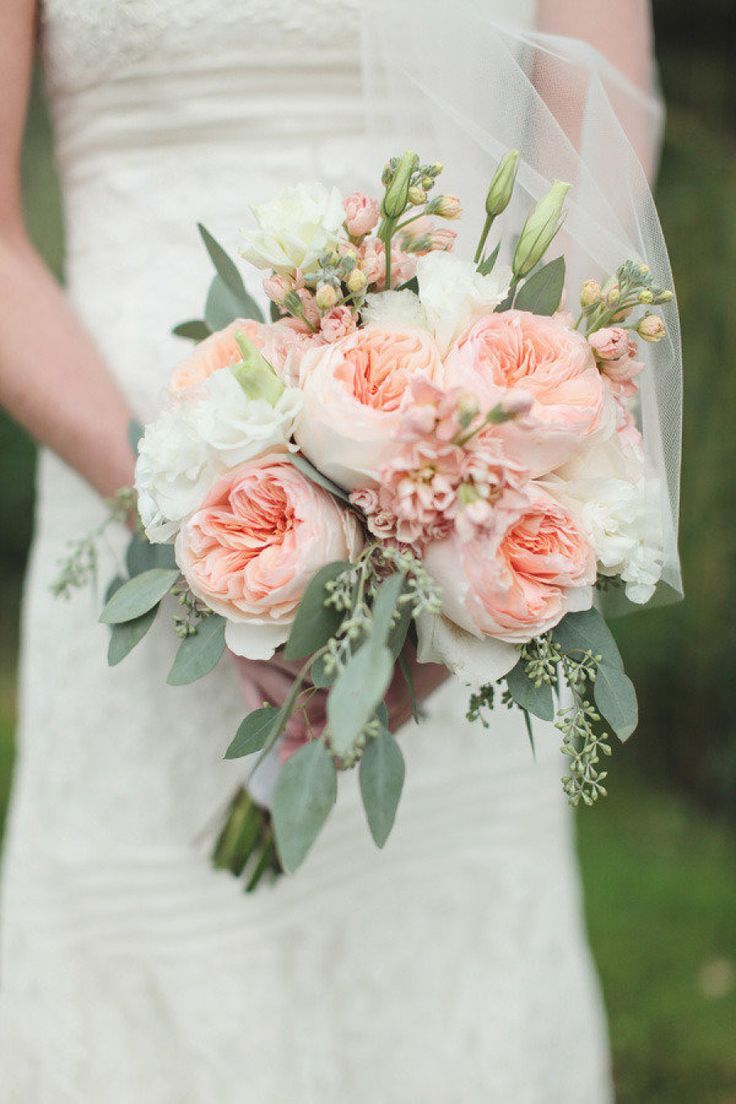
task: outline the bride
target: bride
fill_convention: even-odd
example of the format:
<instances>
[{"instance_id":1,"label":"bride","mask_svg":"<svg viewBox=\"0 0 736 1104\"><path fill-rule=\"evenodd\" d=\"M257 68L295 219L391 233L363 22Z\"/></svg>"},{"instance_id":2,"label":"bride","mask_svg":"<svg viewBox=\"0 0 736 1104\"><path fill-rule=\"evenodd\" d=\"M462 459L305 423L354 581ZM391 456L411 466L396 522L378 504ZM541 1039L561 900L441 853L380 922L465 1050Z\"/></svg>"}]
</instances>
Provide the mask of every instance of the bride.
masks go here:
<instances>
[{"instance_id":1,"label":"bride","mask_svg":"<svg viewBox=\"0 0 736 1104\"><path fill-rule=\"evenodd\" d=\"M43 0L4 0L0 12L0 400L40 443L36 532L25 594L21 666L19 749L3 879L0 1014L0 1099L4 1104L309 1102L595 1104L611 1098L602 1005L584 936L570 819L560 788L557 733L539 728L535 763L519 719L503 709L487 731L464 722L465 690L448 682L428 700L429 721L401 731L410 770L399 822L385 854L376 853L365 830L353 776L346 777L338 808L300 875L246 898L237 882L207 866L201 834L238 779L238 767L221 756L245 710L232 666L222 663L203 689L165 686L173 644L162 627L118 669L105 666L105 628L95 622L100 596L55 601L49 587L70 540L100 523L103 497L133 479L127 422L152 417L171 366L185 352L170 326L197 311L209 276L194 227L199 219L221 237L244 222L248 204L268 198L287 182L315 179L355 188L362 124L359 4L321 0ZM66 211L67 295L55 285L23 233L18 160L36 31L43 50ZM650 21L645 0L579 4L566 0L484 0L494 17L588 40L622 70L621 80L647 87L651 71ZM100 564L100 580L111 576L125 538L119 535ZM271 673L253 666L248 677L261 697L271 691Z\"/></svg>"}]
</instances>

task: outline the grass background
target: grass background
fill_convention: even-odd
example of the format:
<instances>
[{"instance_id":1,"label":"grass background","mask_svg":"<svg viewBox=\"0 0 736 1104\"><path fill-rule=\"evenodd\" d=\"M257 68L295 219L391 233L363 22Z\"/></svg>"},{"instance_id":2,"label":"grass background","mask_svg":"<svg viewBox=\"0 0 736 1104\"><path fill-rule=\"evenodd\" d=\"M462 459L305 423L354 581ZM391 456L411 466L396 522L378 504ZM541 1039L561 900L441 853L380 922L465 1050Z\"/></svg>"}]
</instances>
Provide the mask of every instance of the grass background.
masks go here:
<instances>
[{"instance_id":1,"label":"grass background","mask_svg":"<svg viewBox=\"0 0 736 1104\"><path fill-rule=\"evenodd\" d=\"M736 81L736 4L731 0L654 0L658 55L669 114L657 197L674 270L684 330L685 398L682 547L687 601L620 622L614 627L640 695L643 722L638 736L615 755L610 798L579 816L579 837L589 928L609 1012L618 1100L624 1104L736 1104L736 719L736 431ZM19 430L0 415L0 826L11 781L17 620L22 574L32 529L34 447ZM63 243L48 121L36 86L29 116L24 156L24 191L30 233L55 273L62 275Z\"/></svg>"}]
</instances>

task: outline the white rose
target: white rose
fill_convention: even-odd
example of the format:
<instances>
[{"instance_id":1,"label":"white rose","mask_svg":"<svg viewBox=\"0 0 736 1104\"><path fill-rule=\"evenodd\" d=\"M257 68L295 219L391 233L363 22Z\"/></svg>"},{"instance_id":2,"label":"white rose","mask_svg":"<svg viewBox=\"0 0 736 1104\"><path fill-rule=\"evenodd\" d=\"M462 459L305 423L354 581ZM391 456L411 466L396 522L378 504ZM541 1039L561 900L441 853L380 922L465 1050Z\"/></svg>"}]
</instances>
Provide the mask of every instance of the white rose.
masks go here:
<instances>
[{"instance_id":1,"label":"white rose","mask_svg":"<svg viewBox=\"0 0 736 1104\"><path fill-rule=\"evenodd\" d=\"M494 310L507 296L511 278L511 270L505 266L496 267L488 276L481 276L473 263L464 261L448 252L431 252L417 261L417 275L419 286L419 297L429 328L436 340L443 356L452 343L475 319Z\"/></svg>"},{"instance_id":2,"label":"white rose","mask_svg":"<svg viewBox=\"0 0 736 1104\"><path fill-rule=\"evenodd\" d=\"M263 269L272 269L278 273L287 274L298 268L305 274L313 272L322 256L335 248L340 237L345 215L341 196L336 188L328 189L322 184L314 183L285 188L272 201L251 207L258 224L258 229L246 232L246 245L242 252L243 257L257 267Z\"/></svg>"},{"instance_id":3,"label":"white rose","mask_svg":"<svg viewBox=\"0 0 736 1104\"><path fill-rule=\"evenodd\" d=\"M183 521L197 509L214 481L230 469L273 448L287 447L302 403L302 393L296 388L284 388L274 405L263 399L249 399L229 368L214 373L196 392L163 411L158 418L147 426L140 447L136 471L139 511L149 540L155 543L168 541L177 531Z\"/></svg>"}]
</instances>

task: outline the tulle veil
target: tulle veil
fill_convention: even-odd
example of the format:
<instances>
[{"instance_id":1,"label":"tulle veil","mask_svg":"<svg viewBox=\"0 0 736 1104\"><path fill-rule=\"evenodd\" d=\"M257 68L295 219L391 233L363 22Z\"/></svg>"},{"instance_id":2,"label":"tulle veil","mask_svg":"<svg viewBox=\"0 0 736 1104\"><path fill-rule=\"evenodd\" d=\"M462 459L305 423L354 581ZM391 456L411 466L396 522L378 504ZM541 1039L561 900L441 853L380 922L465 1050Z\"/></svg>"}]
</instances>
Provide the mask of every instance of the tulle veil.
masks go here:
<instances>
[{"instance_id":1,"label":"tulle veil","mask_svg":"<svg viewBox=\"0 0 736 1104\"><path fill-rule=\"evenodd\" d=\"M362 38L364 95L371 149L378 168L387 155L411 147L426 158L444 161L443 190L461 194L466 211L456 248L471 256L482 222L484 197L495 167L510 148L521 150L515 198L494 229L501 235L507 256L529 207L547 191L553 178L571 182L567 221L554 250L567 254L569 304L574 311L581 279L611 275L625 259L646 261L660 287L673 287L667 250L644 166L657 164L664 109L653 79L651 93L645 94L588 43L572 38L545 34L493 18L477 0L374 0L364 7ZM642 427L646 450L662 481L662 524L664 535L664 571L654 602L680 596L682 588L677 546L682 404L682 367L677 309L674 301L666 307L667 337L641 350L648 366L640 378Z\"/></svg>"}]
</instances>

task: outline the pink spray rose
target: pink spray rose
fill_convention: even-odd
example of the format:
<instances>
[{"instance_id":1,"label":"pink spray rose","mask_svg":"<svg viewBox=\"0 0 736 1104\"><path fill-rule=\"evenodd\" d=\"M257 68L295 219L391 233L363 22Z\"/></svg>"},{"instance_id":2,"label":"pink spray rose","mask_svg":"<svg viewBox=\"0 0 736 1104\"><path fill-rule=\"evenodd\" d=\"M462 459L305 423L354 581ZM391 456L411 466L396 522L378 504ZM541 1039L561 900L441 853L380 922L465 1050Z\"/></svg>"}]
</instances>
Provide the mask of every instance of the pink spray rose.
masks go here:
<instances>
[{"instance_id":1,"label":"pink spray rose","mask_svg":"<svg viewBox=\"0 0 736 1104\"><path fill-rule=\"evenodd\" d=\"M567 612L590 608L596 574L595 556L575 517L540 488L532 486L526 503L507 513L504 526L494 532L493 537L464 541L456 534L426 548L424 558L425 567L443 589L444 615L476 637L489 636L512 643L522 643L553 628Z\"/></svg>"},{"instance_id":2,"label":"pink spray rose","mask_svg":"<svg viewBox=\"0 0 736 1104\"><path fill-rule=\"evenodd\" d=\"M421 376L435 382L441 382L442 367L434 341L426 331L412 328L386 330L376 325L369 325L331 345L315 346L303 356L300 383L304 397L303 411L297 423L295 434L302 451L323 473L348 490L375 484L380 468L398 454L402 446L398 436L407 389L412 381Z\"/></svg>"},{"instance_id":3,"label":"pink spray rose","mask_svg":"<svg viewBox=\"0 0 736 1104\"><path fill-rule=\"evenodd\" d=\"M623 327L606 327L591 334L588 339L590 345L593 350L605 380L613 394L619 398L630 397L637 393L638 387L633 381L644 370L644 364L635 359L638 351L636 340Z\"/></svg>"},{"instance_id":4,"label":"pink spray rose","mask_svg":"<svg viewBox=\"0 0 736 1104\"><path fill-rule=\"evenodd\" d=\"M356 328L355 316L349 307L342 305L335 307L322 317L319 337L324 343L332 344L354 332Z\"/></svg>"},{"instance_id":5,"label":"pink spray rose","mask_svg":"<svg viewBox=\"0 0 736 1104\"><path fill-rule=\"evenodd\" d=\"M175 543L176 561L193 593L227 620L226 641L233 653L253 659L267 659L287 638L299 601L315 572L330 561L355 558L363 543L355 516L298 471L285 455L277 452L244 463L226 474L214 485L197 512L182 527Z\"/></svg>"},{"instance_id":6,"label":"pink spray rose","mask_svg":"<svg viewBox=\"0 0 736 1104\"><path fill-rule=\"evenodd\" d=\"M360 192L354 192L343 200L343 204L345 212L345 225L349 235L354 238L362 238L377 226L380 219L380 205L377 199L368 196Z\"/></svg>"},{"instance_id":7,"label":"pink spray rose","mask_svg":"<svg viewBox=\"0 0 736 1104\"><path fill-rule=\"evenodd\" d=\"M512 310L485 315L472 325L452 346L445 361L445 385L461 387L473 393L485 412L511 393L522 391L534 401L522 424L512 421L494 428L509 456L528 466L533 476L543 475L565 462L581 441L600 427L611 413L608 397L590 347L584 337L554 318L542 317L523 311Z\"/></svg>"}]
</instances>

